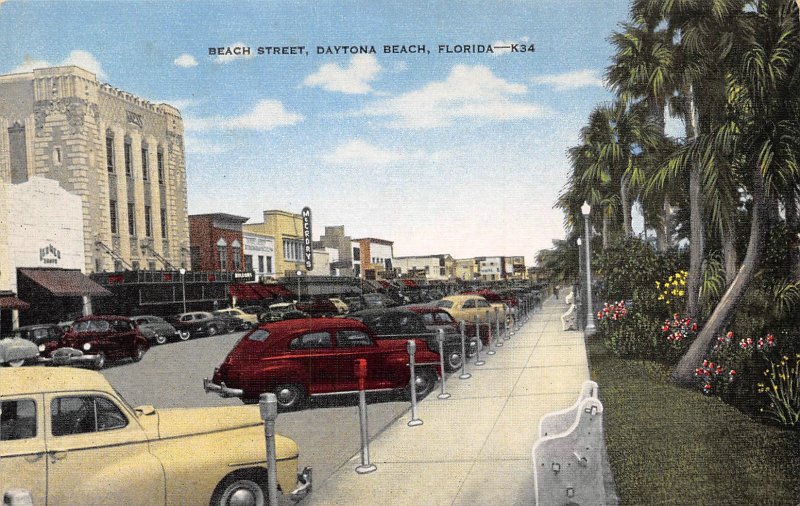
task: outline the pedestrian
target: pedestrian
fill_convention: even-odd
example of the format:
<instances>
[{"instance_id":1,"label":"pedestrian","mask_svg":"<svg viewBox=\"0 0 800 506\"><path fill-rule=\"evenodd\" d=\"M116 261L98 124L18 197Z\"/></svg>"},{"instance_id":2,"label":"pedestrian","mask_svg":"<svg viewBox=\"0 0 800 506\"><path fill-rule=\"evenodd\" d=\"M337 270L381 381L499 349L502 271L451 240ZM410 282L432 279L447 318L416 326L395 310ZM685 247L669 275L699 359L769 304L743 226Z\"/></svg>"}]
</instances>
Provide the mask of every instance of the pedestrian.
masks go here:
<instances>
[{"instance_id":1,"label":"pedestrian","mask_svg":"<svg viewBox=\"0 0 800 506\"><path fill-rule=\"evenodd\" d=\"M555 285L554 288L554 296L556 300L558 300L559 292L559 285Z\"/></svg>"}]
</instances>

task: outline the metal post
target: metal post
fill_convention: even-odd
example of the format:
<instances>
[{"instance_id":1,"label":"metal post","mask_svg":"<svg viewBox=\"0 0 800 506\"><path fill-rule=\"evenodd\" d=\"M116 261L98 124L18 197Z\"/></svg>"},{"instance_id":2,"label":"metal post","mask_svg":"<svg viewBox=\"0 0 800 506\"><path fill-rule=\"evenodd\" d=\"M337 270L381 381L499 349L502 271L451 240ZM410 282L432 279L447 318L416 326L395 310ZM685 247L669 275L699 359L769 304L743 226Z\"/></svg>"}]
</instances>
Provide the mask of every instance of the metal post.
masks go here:
<instances>
[{"instance_id":1,"label":"metal post","mask_svg":"<svg viewBox=\"0 0 800 506\"><path fill-rule=\"evenodd\" d=\"M441 400L450 398L452 395L446 392L446 387L445 360L443 344L444 342L444 329L437 329L436 341L438 342L438 346L440 358L441 372L441 393L436 397ZM463 355L462 360L463 362Z\"/></svg>"},{"instance_id":2,"label":"metal post","mask_svg":"<svg viewBox=\"0 0 800 506\"><path fill-rule=\"evenodd\" d=\"M593 335L596 331L592 306L591 268L591 251L590 236L589 209L584 213L585 223L585 255L587 287L586 291L587 299L587 305L585 335L589 336ZM588 204L584 204L585 208L589 208Z\"/></svg>"},{"instance_id":3,"label":"metal post","mask_svg":"<svg viewBox=\"0 0 800 506\"><path fill-rule=\"evenodd\" d=\"M268 487L268 502L269 506L277 506L277 487L276 454L275 431L275 421L277 417L277 400L275 394L271 393L261 393L259 400L259 408L261 417L264 422L264 426L266 441Z\"/></svg>"},{"instance_id":4,"label":"metal post","mask_svg":"<svg viewBox=\"0 0 800 506\"><path fill-rule=\"evenodd\" d=\"M501 341L499 313L499 308L495 307L495 347L501 347L505 344ZM505 310L504 313L505 315Z\"/></svg>"},{"instance_id":5,"label":"metal post","mask_svg":"<svg viewBox=\"0 0 800 506\"><path fill-rule=\"evenodd\" d=\"M180 269L182 288L182 296L183 312L186 313L187 311L186 301L185 282L185 277L186 269L182 268Z\"/></svg>"},{"instance_id":6,"label":"metal post","mask_svg":"<svg viewBox=\"0 0 800 506\"><path fill-rule=\"evenodd\" d=\"M410 377L409 383L411 400L411 419L408 423L408 426L415 426L422 425L423 421L417 418L417 405L416 391L415 358L416 345L415 341L412 339L407 341L406 349L409 355Z\"/></svg>"},{"instance_id":7,"label":"metal post","mask_svg":"<svg viewBox=\"0 0 800 506\"><path fill-rule=\"evenodd\" d=\"M462 370L459 379L469 379L472 375L466 372L466 365L467 361L466 350L466 340L465 321L461 319L460 324L461 341L462 357Z\"/></svg>"},{"instance_id":8,"label":"metal post","mask_svg":"<svg viewBox=\"0 0 800 506\"><path fill-rule=\"evenodd\" d=\"M504 332L503 331L504 336L504 340L508 340L511 339L511 335L509 334L508 323L508 315L504 320L503 322ZM513 312L513 307L512 309L509 313L510 315L512 310Z\"/></svg>"},{"instance_id":9,"label":"metal post","mask_svg":"<svg viewBox=\"0 0 800 506\"><path fill-rule=\"evenodd\" d=\"M359 411L361 434L361 465L356 468L357 474L366 474L374 471L378 468L370 462L368 432L368 424L365 391L365 383L367 372L367 363L366 359L357 359L355 366L358 380L359 398Z\"/></svg>"},{"instance_id":10,"label":"metal post","mask_svg":"<svg viewBox=\"0 0 800 506\"><path fill-rule=\"evenodd\" d=\"M481 366L485 365L485 361L480 359L480 351L482 347L482 344L480 336L480 317L476 314L475 319L476 336L477 342L477 346L475 366Z\"/></svg>"}]
</instances>

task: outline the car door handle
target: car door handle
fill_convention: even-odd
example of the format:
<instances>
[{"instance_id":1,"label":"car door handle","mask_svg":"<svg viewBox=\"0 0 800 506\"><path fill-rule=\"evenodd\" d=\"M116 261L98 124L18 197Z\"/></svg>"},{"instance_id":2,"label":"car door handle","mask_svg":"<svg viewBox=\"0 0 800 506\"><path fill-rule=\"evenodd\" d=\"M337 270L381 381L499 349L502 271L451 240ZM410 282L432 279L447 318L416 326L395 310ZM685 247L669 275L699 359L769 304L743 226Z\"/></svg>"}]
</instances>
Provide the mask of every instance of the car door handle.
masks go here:
<instances>
[{"instance_id":1,"label":"car door handle","mask_svg":"<svg viewBox=\"0 0 800 506\"><path fill-rule=\"evenodd\" d=\"M47 453L50 455L50 459L51 463L55 463L56 461L65 459L67 455L67 451L51 451Z\"/></svg>"},{"instance_id":2,"label":"car door handle","mask_svg":"<svg viewBox=\"0 0 800 506\"><path fill-rule=\"evenodd\" d=\"M28 455L24 456L25 461L26 461L30 463L36 462L42 458L45 454L45 452L40 452Z\"/></svg>"}]
</instances>

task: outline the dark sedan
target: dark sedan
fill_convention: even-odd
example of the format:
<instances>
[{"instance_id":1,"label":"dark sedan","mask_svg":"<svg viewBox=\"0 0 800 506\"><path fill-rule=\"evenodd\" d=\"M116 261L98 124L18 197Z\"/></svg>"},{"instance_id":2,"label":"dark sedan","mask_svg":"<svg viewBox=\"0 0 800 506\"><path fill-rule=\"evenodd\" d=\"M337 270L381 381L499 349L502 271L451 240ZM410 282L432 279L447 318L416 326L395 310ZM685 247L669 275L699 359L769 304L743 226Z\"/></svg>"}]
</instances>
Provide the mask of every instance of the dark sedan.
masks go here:
<instances>
[{"instance_id":1,"label":"dark sedan","mask_svg":"<svg viewBox=\"0 0 800 506\"><path fill-rule=\"evenodd\" d=\"M154 315L144 315L131 318L135 322L144 336L158 344L164 344L170 339L177 337L182 340L188 339L188 335L185 330L182 335L178 332L174 326L162 318Z\"/></svg>"},{"instance_id":2,"label":"dark sedan","mask_svg":"<svg viewBox=\"0 0 800 506\"><path fill-rule=\"evenodd\" d=\"M221 319L209 312L196 311L192 312L183 313L173 316L169 321L181 334L181 339L183 340L198 336L213 336L227 331L227 324ZM185 339L182 337L186 335Z\"/></svg>"}]
</instances>

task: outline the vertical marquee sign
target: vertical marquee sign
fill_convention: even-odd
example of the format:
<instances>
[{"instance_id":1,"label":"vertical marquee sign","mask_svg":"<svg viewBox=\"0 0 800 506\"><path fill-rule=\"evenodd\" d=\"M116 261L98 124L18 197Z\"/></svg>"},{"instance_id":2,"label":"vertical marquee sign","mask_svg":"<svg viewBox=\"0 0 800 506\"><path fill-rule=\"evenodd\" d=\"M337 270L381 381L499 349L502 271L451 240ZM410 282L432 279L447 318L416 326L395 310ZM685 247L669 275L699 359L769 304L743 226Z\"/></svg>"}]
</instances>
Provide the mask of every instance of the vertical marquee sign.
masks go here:
<instances>
[{"instance_id":1,"label":"vertical marquee sign","mask_svg":"<svg viewBox=\"0 0 800 506\"><path fill-rule=\"evenodd\" d=\"M313 270L313 260L312 237L312 224L311 211L309 207L305 207L302 209L303 231L303 238L304 246L303 244L305 262L305 266L308 271Z\"/></svg>"}]
</instances>

